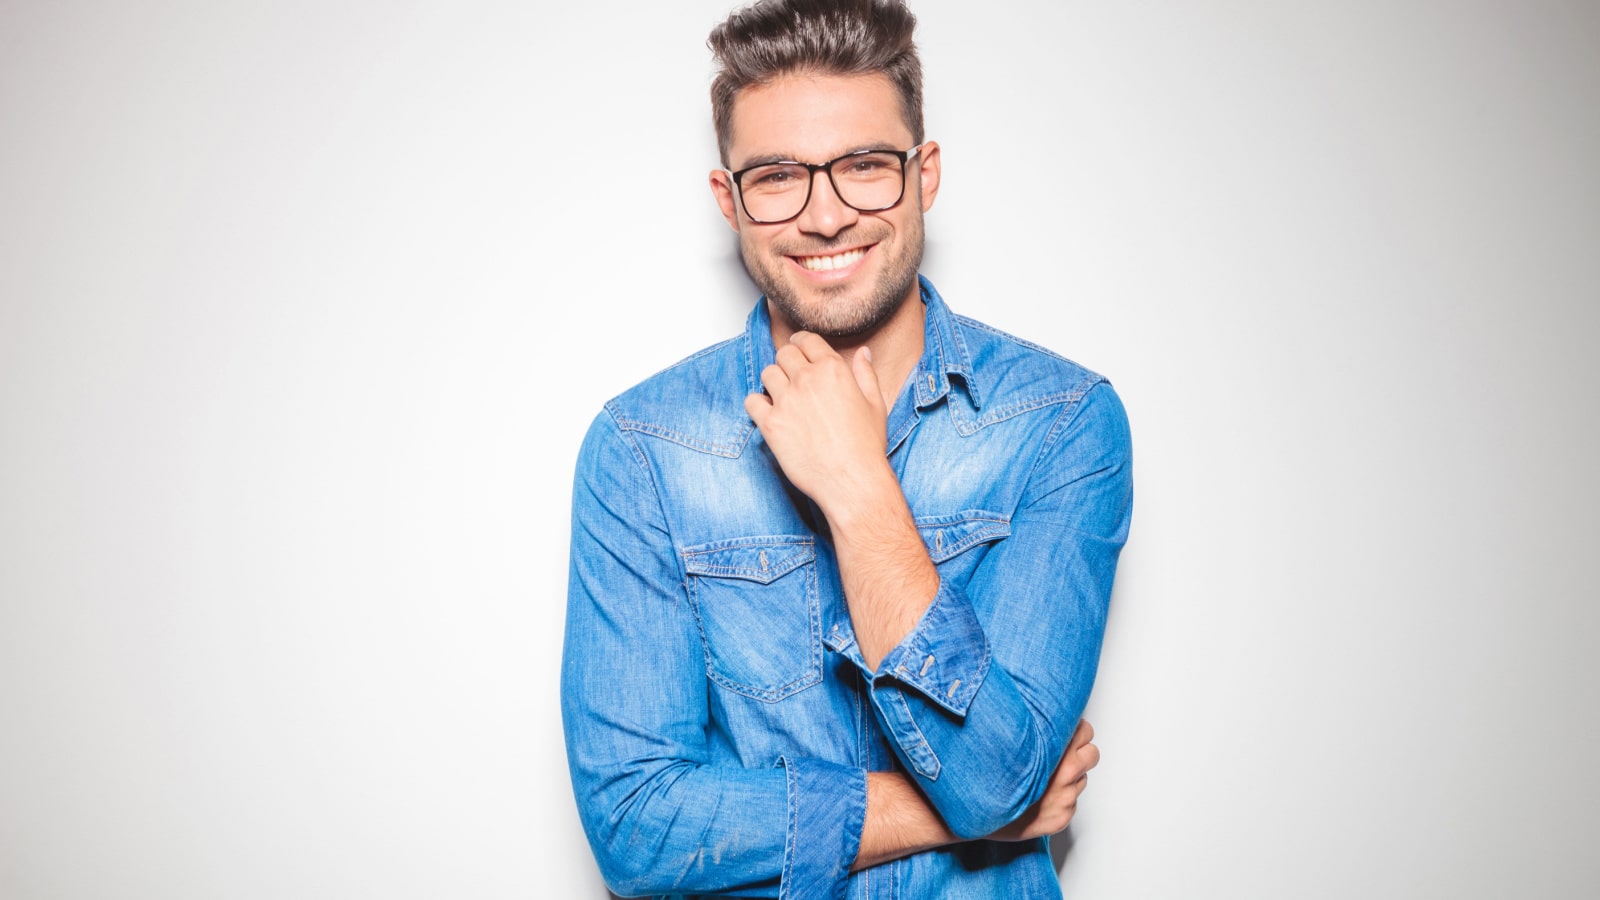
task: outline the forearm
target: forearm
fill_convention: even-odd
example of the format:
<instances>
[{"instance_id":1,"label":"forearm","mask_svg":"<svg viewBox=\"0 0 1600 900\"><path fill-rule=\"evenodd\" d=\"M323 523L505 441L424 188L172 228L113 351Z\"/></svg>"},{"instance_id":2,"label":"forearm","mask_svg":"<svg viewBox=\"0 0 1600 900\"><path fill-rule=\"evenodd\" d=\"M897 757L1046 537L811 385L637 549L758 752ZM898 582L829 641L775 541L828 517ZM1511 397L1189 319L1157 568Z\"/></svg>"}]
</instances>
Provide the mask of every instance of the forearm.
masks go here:
<instances>
[{"instance_id":1,"label":"forearm","mask_svg":"<svg viewBox=\"0 0 1600 900\"><path fill-rule=\"evenodd\" d=\"M959 839L946 827L938 814L904 775L888 772L874 772L867 775L867 805L858 854L851 870L859 870L954 842Z\"/></svg>"},{"instance_id":2,"label":"forearm","mask_svg":"<svg viewBox=\"0 0 1600 900\"><path fill-rule=\"evenodd\" d=\"M834 538L842 583L856 639L867 667L875 671L884 656L911 632L937 593L940 578L922 541L895 476L885 461L880 470L869 474L860 488L823 508Z\"/></svg>"}]
</instances>

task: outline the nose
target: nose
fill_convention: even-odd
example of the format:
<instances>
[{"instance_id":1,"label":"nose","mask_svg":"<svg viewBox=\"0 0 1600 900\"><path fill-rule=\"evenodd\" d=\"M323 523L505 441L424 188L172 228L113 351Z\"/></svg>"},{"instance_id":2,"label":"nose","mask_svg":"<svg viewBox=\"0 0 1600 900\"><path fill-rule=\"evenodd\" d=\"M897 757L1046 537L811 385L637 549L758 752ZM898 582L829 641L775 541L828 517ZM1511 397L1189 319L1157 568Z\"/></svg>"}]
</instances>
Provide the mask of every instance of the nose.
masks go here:
<instances>
[{"instance_id":1,"label":"nose","mask_svg":"<svg viewBox=\"0 0 1600 900\"><path fill-rule=\"evenodd\" d=\"M812 173L811 194L805 207L795 222L800 231L830 238L859 221L859 213L840 199L826 170Z\"/></svg>"}]
</instances>

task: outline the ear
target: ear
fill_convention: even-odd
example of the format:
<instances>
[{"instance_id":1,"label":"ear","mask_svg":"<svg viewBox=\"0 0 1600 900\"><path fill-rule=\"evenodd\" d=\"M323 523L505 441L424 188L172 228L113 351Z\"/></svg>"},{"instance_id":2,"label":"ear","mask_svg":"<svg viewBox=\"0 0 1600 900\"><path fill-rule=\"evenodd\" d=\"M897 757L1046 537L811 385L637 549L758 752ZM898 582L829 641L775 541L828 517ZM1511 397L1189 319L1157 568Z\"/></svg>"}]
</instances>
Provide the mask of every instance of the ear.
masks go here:
<instances>
[{"instance_id":1,"label":"ear","mask_svg":"<svg viewBox=\"0 0 1600 900\"><path fill-rule=\"evenodd\" d=\"M731 177L728 172L720 169L715 169L710 172L709 180L712 193L729 227L737 234L740 229Z\"/></svg>"},{"instance_id":2,"label":"ear","mask_svg":"<svg viewBox=\"0 0 1600 900\"><path fill-rule=\"evenodd\" d=\"M922 210L926 212L931 209L939 189L941 173L940 147L935 141L926 141L919 152L918 159Z\"/></svg>"}]
</instances>

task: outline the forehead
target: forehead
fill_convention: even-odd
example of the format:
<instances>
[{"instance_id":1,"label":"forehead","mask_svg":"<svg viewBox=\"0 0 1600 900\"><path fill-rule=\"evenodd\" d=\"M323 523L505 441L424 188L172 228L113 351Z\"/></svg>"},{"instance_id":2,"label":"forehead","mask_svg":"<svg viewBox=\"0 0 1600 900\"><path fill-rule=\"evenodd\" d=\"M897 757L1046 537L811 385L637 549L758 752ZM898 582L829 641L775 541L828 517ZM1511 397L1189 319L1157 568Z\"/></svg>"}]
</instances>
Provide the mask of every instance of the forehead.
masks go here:
<instances>
[{"instance_id":1,"label":"forehead","mask_svg":"<svg viewBox=\"0 0 1600 900\"><path fill-rule=\"evenodd\" d=\"M819 163L850 151L871 147L905 149L912 141L895 84L885 75L877 73L861 75L796 74L788 74L763 85L748 87L737 93L731 110L730 161L736 170L754 159L786 158Z\"/></svg>"}]
</instances>

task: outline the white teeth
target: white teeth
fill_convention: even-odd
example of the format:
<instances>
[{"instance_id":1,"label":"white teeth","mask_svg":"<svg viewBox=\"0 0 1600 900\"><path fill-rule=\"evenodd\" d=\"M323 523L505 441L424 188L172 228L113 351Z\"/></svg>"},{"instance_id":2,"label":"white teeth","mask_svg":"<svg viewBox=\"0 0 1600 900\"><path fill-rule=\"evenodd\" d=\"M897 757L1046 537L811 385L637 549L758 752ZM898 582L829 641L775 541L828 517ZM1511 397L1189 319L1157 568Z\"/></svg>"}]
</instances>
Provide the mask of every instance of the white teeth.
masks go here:
<instances>
[{"instance_id":1,"label":"white teeth","mask_svg":"<svg viewBox=\"0 0 1600 900\"><path fill-rule=\"evenodd\" d=\"M865 256L866 248L859 248L830 256L811 256L798 258L802 266L811 271L828 271L848 267Z\"/></svg>"}]
</instances>

